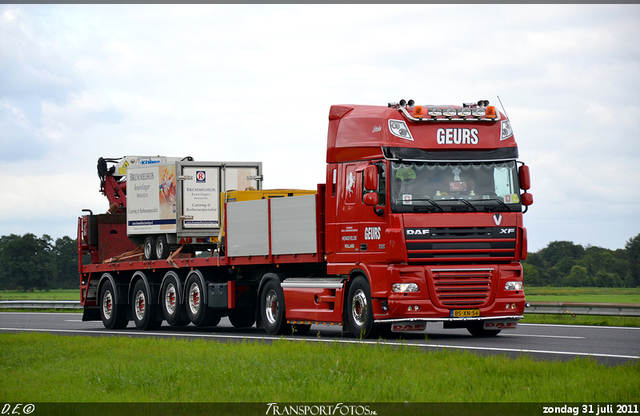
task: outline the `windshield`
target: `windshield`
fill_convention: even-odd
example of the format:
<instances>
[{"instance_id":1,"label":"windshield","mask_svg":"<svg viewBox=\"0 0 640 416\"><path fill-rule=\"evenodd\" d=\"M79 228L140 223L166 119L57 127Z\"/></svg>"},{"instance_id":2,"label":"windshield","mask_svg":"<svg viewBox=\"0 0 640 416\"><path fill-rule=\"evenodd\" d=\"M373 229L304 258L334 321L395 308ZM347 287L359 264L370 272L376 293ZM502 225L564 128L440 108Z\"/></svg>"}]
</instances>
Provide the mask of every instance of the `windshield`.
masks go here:
<instances>
[{"instance_id":1,"label":"windshield","mask_svg":"<svg viewBox=\"0 0 640 416\"><path fill-rule=\"evenodd\" d=\"M521 211L517 170L515 161L497 162L391 162L390 180L391 184L391 204L393 212L442 212L471 211Z\"/></svg>"}]
</instances>

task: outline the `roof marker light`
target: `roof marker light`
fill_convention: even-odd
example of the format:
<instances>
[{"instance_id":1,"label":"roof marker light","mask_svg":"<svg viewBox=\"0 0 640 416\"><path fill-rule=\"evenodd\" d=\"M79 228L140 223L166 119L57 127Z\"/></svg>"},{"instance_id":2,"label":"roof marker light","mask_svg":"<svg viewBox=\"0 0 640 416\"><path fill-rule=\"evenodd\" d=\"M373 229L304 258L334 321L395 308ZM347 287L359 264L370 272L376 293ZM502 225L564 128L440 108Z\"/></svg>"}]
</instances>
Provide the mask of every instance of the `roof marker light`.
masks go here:
<instances>
[{"instance_id":1,"label":"roof marker light","mask_svg":"<svg viewBox=\"0 0 640 416\"><path fill-rule=\"evenodd\" d=\"M455 117L457 113L456 112L455 108L445 108L444 110L443 108L442 114L447 117Z\"/></svg>"},{"instance_id":2,"label":"roof marker light","mask_svg":"<svg viewBox=\"0 0 640 416\"><path fill-rule=\"evenodd\" d=\"M437 107L429 107L427 111L427 114L432 117L442 116L442 109Z\"/></svg>"},{"instance_id":3,"label":"roof marker light","mask_svg":"<svg viewBox=\"0 0 640 416\"><path fill-rule=\"evenodd\" d=\"M458 109L457 114L462 117L467 117L471 115L471 109L466 107L465 107Z\"/></svg>"}]
</instances>

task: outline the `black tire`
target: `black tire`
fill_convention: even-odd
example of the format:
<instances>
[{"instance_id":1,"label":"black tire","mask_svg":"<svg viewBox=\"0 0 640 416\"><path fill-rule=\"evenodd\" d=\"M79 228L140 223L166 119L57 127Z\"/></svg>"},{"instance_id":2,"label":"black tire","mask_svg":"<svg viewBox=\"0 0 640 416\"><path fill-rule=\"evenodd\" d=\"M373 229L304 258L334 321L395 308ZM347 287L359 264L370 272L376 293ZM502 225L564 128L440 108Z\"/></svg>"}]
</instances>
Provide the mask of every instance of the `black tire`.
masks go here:
<instances>
[{"instance_id":1,"label":"black tire","mask_svg":"<svg viewBox=\"0 0 640 416\"><path fill-rule=\"evenodd\" d=\"M180 296L180 281L174 273L175 272L169 272L163 283L161 290L161 298L160 302L161 308L164 318L170 326L175 327L187 326L190 322Z\"/></svg>"},{"instance_id":2,"label":"black tire","mask_svg":"<svg viewBox=\"0 0 640 416\"><path fill-rule=\"evenodd\" d=\"M157 329L161 326L161 322L158 318L158 312L157 305L151 305L151 295L143 280L138 280L134 286L132 301L132 316L136 327L140 330L153 330Z\"/></svg>"},{"instance_id":3,"label":"black tire","mask_svg":"<svg viewBox=\"0 0 640 416\"><path fill-rule=\"evenodd\" d=\"M374 328L372 306L370 290L369 284L366 278L359 276L353 280L350 286L347 301L347 319L352 332L357 338L369 338L373 336Z\"/></svg>"},{"instance_id":4,"label":"black tire","mask_svg":"<svg viewBox=\"0 0 640 416\"><path fill-rule=\"evenodd\" d=\"M262 324L267 333L271 335L287 335L291 333L291 325L286 323L284 296L282 288L278 281L270 279L265 284L261 292L260 301L260 311Z\"/></svg>"},{"instance_id":5,"label":"black tire","mask_svg":"<svg viewBox=\"0 0 640 416\"><path fill-rule=\"evenodd\" d=\"M149 261L152 260L156 260L155 242L153 237L149 236L147 237L146 237L143 244L144 258Z\"/></svg>"},{"instance_id":6,"label":"black tire","mask_svg":"<svg viewBox=\"0 0 640 416\"><path fill-rule=\"evenodd\" d=\"M170 253L170 247L167 241L166 236L161 235L156 238L155 244L155 257L158 259L165 259L169 257Z\"/></svg>"},{"instance_id":7,"label":"black tire","mask_svg":"<svg viewBox=\"0 0 640 416\"><path fill-rule=\"evenodd\" d=\"M311 325L309 324L293 324L291 329L292 335L305 335L310 331Z\"/></svg>"},{"instance_id":8,"label":"black tire","mask_svg":"<svg viewBox=\"0 0 640 416\"><path fill-rule=\"evenodd\" d=\"M187 277L185 303L187 315L192 323L198 327L215 326L220 322L221 318L220 314L216 311L208 307L205 302L206 287L203 282L198 273L193 272Z\"/></svg>"},{"instance_id":9,"label":"black tire","mask_svg":"<svg viewBox=\"0 0 640 416\"><path fill-rule=\"evenodd\" d=\"M126 313L126 305L116 304L116 294L111 281L107 280L102 287L100 291L100 314L104 327L108 329L124 329L128 324Z\"/></svg>"},{"instance_id":10,"label":"black tire","mask_svg":"<svg viewBox=\"0 0 640 416\"><path fill-rule=\"evenodd\" d=\"M488 330L484 329L484 321L478 321L468 325L467 328L468 332L475 337L492 337L498 335L502 330Z\"/></svg>"},{"instance_id":11,"label":"black tire","mask_svg":"<svg viewBox=\"0 0 640 416\"><path fill-rule=\"evenodd\" d=\"M245 328L252 327L256 320L256 311L252 308L236 308L231 311L228 317L232 325L237 328Z\"/></svg>"}]
</instances>

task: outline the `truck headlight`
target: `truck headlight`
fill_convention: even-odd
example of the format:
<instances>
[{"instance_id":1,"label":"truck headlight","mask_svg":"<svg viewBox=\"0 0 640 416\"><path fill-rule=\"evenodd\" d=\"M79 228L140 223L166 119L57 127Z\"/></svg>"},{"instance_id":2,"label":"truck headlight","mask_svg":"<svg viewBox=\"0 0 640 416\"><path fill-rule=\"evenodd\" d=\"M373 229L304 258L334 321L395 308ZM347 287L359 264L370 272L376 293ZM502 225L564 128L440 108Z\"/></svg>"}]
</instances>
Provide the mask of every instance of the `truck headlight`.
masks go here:
<instances>
[{"instance_id":1,"label":"truck headlight","mask_svg":"<svg viewBox=\"0 0 640 416\"><path fill-rule=\"evenodd\" d=\"M414 283L396 283L392 285L392 291L395 292L418 292L418 285Z\"/></svg>"},{"instance_id":2,"label":"truck headlight","mask_svg":"<svg viewBox=\"0 0 640 416\"><path fill-rule=\"evenodd\" d=\"M505 283L505 290L517 291L521 291L523 288L523 283L519 281L510 281Z\"/></svg>"}]
</instances>

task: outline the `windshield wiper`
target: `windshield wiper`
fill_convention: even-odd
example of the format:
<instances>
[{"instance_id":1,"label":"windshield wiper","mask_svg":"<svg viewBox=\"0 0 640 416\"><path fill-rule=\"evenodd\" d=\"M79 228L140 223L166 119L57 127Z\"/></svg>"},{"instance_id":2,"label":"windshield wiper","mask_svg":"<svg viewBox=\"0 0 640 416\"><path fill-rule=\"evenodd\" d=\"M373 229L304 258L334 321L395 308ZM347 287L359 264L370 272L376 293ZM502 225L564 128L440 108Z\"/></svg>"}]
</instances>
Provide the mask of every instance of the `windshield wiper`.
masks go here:
<instances>
[{"instance_id":1,"label":"windshield wiper","mask_svg":"<svg viewBox=\"0 0 640 416\"><path fill-rule=\"evenodd\" d=\"M477 212L479 210L469 202L467 200L463 199L461 199L457 200L463 203ZM456 210L455 207L451 207L451 210L454 211Z\"/></svg>"},{"instance_id":2,"label":"windshield wiper","mask_svg":"<svg viewBox=\"0 0 640 416\"><path fill-rule=\"evenodd\" d=\"M435 202L432 200L428 198L419 198L421 199L416 199L413 201L420 201L420 202L424 201L428 202L432 205L430 206L414 206L413 209L415 212L423 210L430 212L434 212L432 211L439 210L440 212L444 212L443 208Z\"/></svg>"},{"instance_id":3,"label":"windshield wiper","mask_svg":"<svg viewBox=\"0 0 640 416\"><path fill-rule=\"evenodd\" d=\"M487 200L496 202L500 205L506 209L506 211L511 211L511 210L508 205L507 205L502 201L499 199L495 198L492 198ZM496 206L488 206L484 205L484 211L488 211L491 212L496 211L498 207Z\"/></svg>"}]
</instances>

